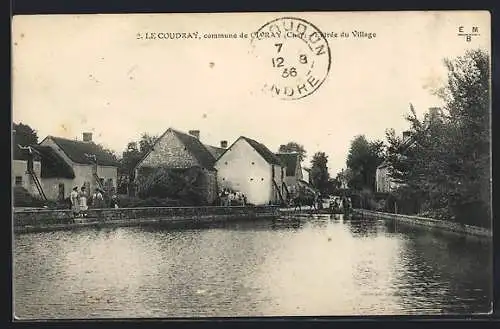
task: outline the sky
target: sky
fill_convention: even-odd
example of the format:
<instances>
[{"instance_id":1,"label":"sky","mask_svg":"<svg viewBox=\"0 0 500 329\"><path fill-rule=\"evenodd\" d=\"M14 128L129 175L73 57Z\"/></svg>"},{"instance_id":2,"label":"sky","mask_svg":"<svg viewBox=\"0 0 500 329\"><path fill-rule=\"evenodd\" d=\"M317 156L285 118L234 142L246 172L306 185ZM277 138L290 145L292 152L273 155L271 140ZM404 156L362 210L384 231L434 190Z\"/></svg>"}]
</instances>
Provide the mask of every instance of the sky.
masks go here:
<instances>
[{"instance_id":1,"label":"sky","mask_svg":"<svg viewBox=\"0 0 500 329\"><path fill-rule=\"evenodd\" d=\"M344 167L350 143L356 135L364 134L369 140L384 139L386 128L394 128L399 134L409 126L404 118L411 102L420 116L430 107L441 106L441 101L430 92L445 83L447 74L442 59L463 55L467 49L480 48L490 51L490 14L485 11L438 12L272 13L82 15L55 15L15 16L12 23L13 93L12 122L28 124L37 131L40 140L49 135L81 140L83 131L93 132L93 140L121 154L128 142L139 139L143 132L158 136L170 127L183 131L200 130L201 141L217 146L222 139L232 144L240 135L259 140L274 152L281 145L293 140L305 146L308 156L304 164L309 167L313 153L320 151L327 153L329 173L333 176ZM203 34L253 32L269 21L285 16L306 19L324 33L348 32L351 38L327 38L331 54L330 70L323 84L312 94L298 100L283 100L262 92L262 86L269 78L266 69L258 64L253 53L250 39L204 39ZM197 32L201 39L152 40L138 39L136 33ZM469 41L457 34L460 26L468 33L476 25L480 33ZM355 38L351 35L354 30L377 34L374 38Z\"/></svg>"}]
</instances>

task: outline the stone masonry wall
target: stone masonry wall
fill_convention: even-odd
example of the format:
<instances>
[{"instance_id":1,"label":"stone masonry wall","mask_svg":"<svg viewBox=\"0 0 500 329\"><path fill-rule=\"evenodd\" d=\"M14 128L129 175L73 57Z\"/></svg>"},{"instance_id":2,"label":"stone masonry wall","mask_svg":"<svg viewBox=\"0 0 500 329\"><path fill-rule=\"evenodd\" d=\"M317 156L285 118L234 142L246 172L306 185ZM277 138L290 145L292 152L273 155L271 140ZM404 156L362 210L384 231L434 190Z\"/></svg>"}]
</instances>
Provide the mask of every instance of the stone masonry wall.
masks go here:
<instances>
[{"instance_id":1,"label":"stone masonry wall","mask_svg":"<svg viewBox=\"0 0 500 329\"><path fill-rule=\"evenodd\" d=\"M487 237L492 237L492 231L484 228L445 221L422 217L379 212L361 209L355 209L355 213L364 216L380 219L388 219L395 220L409 224L432 228L440 229L453 232Z\"/></svg>"},{"instance_id":2,"label":"stone masonry wall","mask_svg":"<svg viewBox=\"0 0 500 329\"><path fill-rule=\"evenodd\" d=\"M165 166L171 168L188 168L200 165L191 153L187 151L183 143L177 138L173 132L168 131L156 144L153 149L139 165L139 167L151 167L153 168L161 166Z\"/></svg>"},{"instance_id":3,"label":"stone masonry wall","mask_svg":"<svg viewBox=\"0 0 500 329\"><path fill-rule=\"evenodd\" d=\"M168 223L195 224L203 222L223 221L243 219L272 218L276 218L280 215L279 208L270 206L254 207L209 207L159 207L125 208L89 209L87 218L81 219L80 217L75 224L71 210L21 209L14 211L13 218L14 231L19 232L71 228L77 226L83 226L95 224L108 224L112 226L122 226L137 225L154 222L157 223Z\"/></svg>"}]
</instances>

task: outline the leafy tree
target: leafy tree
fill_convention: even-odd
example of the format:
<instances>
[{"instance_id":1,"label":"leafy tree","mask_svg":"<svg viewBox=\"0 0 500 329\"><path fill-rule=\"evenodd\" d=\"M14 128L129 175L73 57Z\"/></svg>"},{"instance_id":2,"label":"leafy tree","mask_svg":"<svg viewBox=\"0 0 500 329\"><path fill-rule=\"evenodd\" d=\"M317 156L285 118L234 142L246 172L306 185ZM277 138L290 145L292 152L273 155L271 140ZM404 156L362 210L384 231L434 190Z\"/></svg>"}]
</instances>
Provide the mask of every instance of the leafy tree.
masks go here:
<instances>
[{"instance_id":1,"label":"leafy tree","mask_svg":"<svg viewBox=\"0 0 500 329\"><path fill-rule=\"evenodd\" d=\"M158 136L143 133L139 141L130 141L122 155L120 162L118 189L122 193L133 194L132 186L131 182L133 182L135 178L135 174L134 170L139 161L151 150Z\"/></svg>"},{"instance_id":2,"label":"leafy tree","mask_svg":"<svg viewBox=\"0 0 500 329\"><path fill-rule=\"evenodd\" d=\"M204 177L201 168L195 167L185 170L176 170L162 167L152 169L143 168L137 177L138 183L138 195L142 198L149 198L151 197L176 199L197 205L205 203L204 190Z\"/></svg>"},{"instance_id":3,"label":"leafy tree","mask_svg":"<svg viewBox=\"0 0 500 329\"><path fill-rule=\"evenodd\" d=\"M358 190L365 188L368 188L374 191L376 168L383 162L384 145L382 141L369 142L363 134L355 137L351 144L346 163L347 167L351 170L351 176L349 180L349 187Z\"/></svg>"},{"instance_id":4,"label":"leafy tree","mask_svg":"<svg viewBox=\"0 0 500 329\"><path fill-rule=\"evenodd\" d=\"M476 224L485 225L485 218L489 218L490 188L490 130L489 126L490 98L490 70L488 54L481 50L474 50L452 60L446 59L445 64L448 69L448 83L442 88L434 92L444 100L444 109L431 109L422 120L418 119L412 106L410 104L410 113L407 118L410 124L410 142L401 140L390 129L387 133L388 147L388 161L391 165L391 175L395 180L405 184L405 194L412 198L421 198L424 203L424 211L430 211L431 215L452 218L468 212L475 214L468 218L474 217Z\"/></svg>"},{"instance_id":5,"label":"leafy tree","mask_svg":"<svg viewBox=\"0 0 500 329\"><path fill-rule=\"evenodd\" d=\"M323 151L315 153L311 162L311 169L310 173L312 185L323 193L328 193L329 178L328 167L327 168L328 157Z\"/></svg>"},{"instance_id":6,"label":"leafy tree","mask_svg":"<svg viewBox=\"0 0 500 329\"><path fill-rule=\"evenodd\" d=\"M38 143L38 137L36 131L28 125L21 123L17 124L13 123L12 139L13 153L14 158L20 158L22 155L22 151L16 146L18 145L25 146L30 145L34 145Z\"/></svg>"},{"instance_id":7,"label":"leafy tree","mask_svg":"<svg viewBox=\"0 0 500 329\"><path fill-rule=\"evenodd\" d=\"M279 150L280 153L288 153L295 152L299 153L299 157L301 162L306 158L307 153L303 145L299 144L295 142L292 141L285 144L280 145Z\"/></svg>"},{"instance_id":8,"label":"leafy tree","mask_svg":"<svg viewBox=\"0 0 500 329\"><path fill-rule=\"evenodd\" d=\"M128 143L126 149L122 154L120 171L123 177L129 177L126 179L124 178L122 184L125 184L134 179L134 171L135 167L140 160L151 150L154 144L157 139L157 136L143 133L139 142L132 141Z\"/></svg>"},{"instance_id":9,"label":"leafy tree","mask_svg":"<svg viewBox=\"0 0 500 329\"><path fill-rule=\"evenodd\" d=\"M150 135L147 133L143 133L139 142L139 150L142 155L144 155L150 151L158 138L158 136L154 135Z\"/></svg>"},{"instance_id":10,"label":"leafy tree","mask_svg":"<svg viewBox=\"0 0 500 329\"><path fill-rule=\"evenodd\" d=\"M15 153L17 149L18 151L17 145L26 146L30 145L34 145L38 143L38 139L37 132L32 128L28 125L21 123L17 124L13 123L13 142Z\"/></svg>"},{"instance_id":11,"label":"leafy tree","mask_svg":"<svg viewBox=\"0 0 500 329\"><path fill-rule=\"evenodd\" d=\"M21 123L17 124L13 122L13 130L14 142L23 146L38 144L38 138L36 130L35 130L28 125Z\"/></svg>"}]
</instances>

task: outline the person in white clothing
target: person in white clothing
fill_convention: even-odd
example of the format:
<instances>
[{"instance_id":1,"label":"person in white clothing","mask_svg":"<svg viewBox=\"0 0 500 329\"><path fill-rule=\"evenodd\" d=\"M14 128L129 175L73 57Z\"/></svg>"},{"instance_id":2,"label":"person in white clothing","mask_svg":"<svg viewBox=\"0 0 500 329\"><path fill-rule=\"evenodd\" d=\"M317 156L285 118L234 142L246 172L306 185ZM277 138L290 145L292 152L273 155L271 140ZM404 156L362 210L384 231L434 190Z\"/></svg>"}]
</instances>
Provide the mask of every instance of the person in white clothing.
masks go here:
<instances>
[{"instance_id":1,"label":"person in white clothing","mask_svg":"<svg viewBox=\"0 0 500 329\"><path fill-rule=\"evenodd\" d=\"M78 188L79 187L75 186L70 194L71 208L73 212L74 217L78 217L80 213L79 201L79 197Z\"/></svg>"},{"instance_id":2,"label":"person in white clothing","mask_svg":"<svg viewBox=\"0 0 500 329\"><path fill-rule=\"evenodd\" d=\"M83 186L82 185L81 190L79 197L79 203L80 207L81 217L87 217L88 204L87 206L88 195L85 186Z\"/></svg>"}]
</instances>

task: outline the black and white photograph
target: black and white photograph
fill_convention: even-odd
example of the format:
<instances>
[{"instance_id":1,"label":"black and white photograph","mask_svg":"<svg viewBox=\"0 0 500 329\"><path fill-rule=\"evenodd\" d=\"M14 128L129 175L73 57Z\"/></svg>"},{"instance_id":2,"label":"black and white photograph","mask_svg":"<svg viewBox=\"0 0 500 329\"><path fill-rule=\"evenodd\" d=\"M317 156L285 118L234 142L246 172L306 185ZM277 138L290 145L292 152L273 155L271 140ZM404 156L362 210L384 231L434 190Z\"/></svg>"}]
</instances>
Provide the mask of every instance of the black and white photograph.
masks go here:
<instances>
[{"instance_id":1,"label":"black and white photograph","mask_svg":"<svg viewBox=\"0 0 500 329\"><path fill-rule=\"evenodd\" d=\"M12 317L14 321L114 319L161 319L412 315L489 315L493 309L493 277L491 143L491 19L489 11L334 11L330 12L301 12L15 15L12 19L12 167Z\"/></svg>"}]
</instances>

